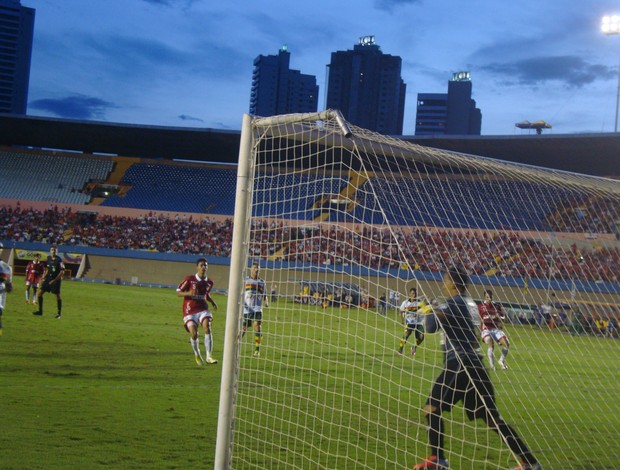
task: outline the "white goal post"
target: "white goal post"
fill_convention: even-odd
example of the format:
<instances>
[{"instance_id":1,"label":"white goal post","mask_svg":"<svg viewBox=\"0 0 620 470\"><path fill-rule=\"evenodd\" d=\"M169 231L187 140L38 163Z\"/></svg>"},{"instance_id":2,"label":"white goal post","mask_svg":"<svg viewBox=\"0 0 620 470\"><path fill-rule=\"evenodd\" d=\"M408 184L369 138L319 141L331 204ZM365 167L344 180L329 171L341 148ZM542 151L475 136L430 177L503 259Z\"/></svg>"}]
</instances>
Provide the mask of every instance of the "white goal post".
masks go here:
<instances>
[{"instance_id":1,"label":"white goal post","mask_svg":"<svg viewBox=\"0 0 620 470\"><path fill-rule=\"evenodd\" d=\"M405 327L400 306L415 288L417 299L431 311L445 300L441 277L456 263L466 270L470 279L468 293L476 303L482 303L488 290L503 318L502 329L509 341L491 349L480 339L481 353L495 389L498 407L545 469L612 468L620 461L619 327L620 303L620 181L611 180L434 149L361 129L346 122L337 111L258 118L244 115L240 147L215 462L215 469L410 468L430 453L423 408L432 386L443 367L442 336ZM461 403L443 415L446 457L452 469L505 469L517 466L518 458L502 438L479 420L470 421ZM266 289L260 326L243 316L245 280L256 262Z\"/></svg>"}]
</instances>

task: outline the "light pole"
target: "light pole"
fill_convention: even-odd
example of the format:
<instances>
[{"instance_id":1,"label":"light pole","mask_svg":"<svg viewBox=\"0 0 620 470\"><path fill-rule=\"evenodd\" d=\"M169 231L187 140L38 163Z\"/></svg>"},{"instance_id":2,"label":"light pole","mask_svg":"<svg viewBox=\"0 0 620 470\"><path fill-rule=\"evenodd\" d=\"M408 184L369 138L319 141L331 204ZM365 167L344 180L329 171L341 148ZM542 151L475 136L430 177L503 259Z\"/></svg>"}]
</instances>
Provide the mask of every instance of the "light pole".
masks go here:
<instances>
[{"instance_id":1,"label":"light pole","mask_svg":"<svg viewBox=\"0 0 620 470\"><path fill-rule=\"evenodd\" d=\"M616 35L620 34L620 15L611 15L603 17L602 22L601 29L604 34L609 35ZM616 108L615 119L614 132L618 132L618 117L620 105L620 66L619 64L618 73L618 84L616 102Z\"/></svg>"}]
</instances>

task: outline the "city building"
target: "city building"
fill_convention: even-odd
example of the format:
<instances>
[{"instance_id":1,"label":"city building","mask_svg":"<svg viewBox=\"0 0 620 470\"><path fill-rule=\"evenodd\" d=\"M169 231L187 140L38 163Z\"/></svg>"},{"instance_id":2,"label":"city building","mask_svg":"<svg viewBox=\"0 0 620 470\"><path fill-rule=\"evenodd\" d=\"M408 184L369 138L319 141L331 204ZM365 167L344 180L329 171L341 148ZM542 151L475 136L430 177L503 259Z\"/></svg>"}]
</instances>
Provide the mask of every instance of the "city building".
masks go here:
<instances>
[{"instance_id":1,"label":"city building","mask_svg":"<svg viewBox=\"0 0 620 470\"><path fill-rule=\"evenodd\" d=\"M279 51L278 55L259 55L254 61L254 66L249 110L250 114L258 116L271 116L280 114L313 112L317 111L319 90L315 76L304 74L297 70L290 70L290 53L285 45Z\"/></svg>"},{"instance_id":2,"label":"city building","mask_svg":"<svg viewBox=\"0 0 620 470\"><path fill-rule=\"evenodd\" d=\"M27 104L34 28L35 10L21 5L19 0L0 0L0 41L2 53L0 55L0 112L7 113L25 115L27 110Z\"/></svg>"},{"instance_id":3,"label":"city building","mask_svg":"<svg viewBox=\"0 0 620 470\"><path fill-rule=\"evenodd\" d=\"M482 115L480 109L476 107L476 102L472 98L472 84L469 72L456 72L448 83L448 93L419 93L417 104L415 135L480 135Z\"/></svg>"},{"instance_id":4,"label":"city building","mask_svg":"<svg viewBox=\"0 0 620 470\"><path fill-rule=\"evenodd\" d=\"M363 36L352 50L332 52L328 71L326 108L340 110L345 118L352 124L387 135L402 135L406 86L401 77L401 58L383 53L372 36Z\"/></svg>"}]
</instances>

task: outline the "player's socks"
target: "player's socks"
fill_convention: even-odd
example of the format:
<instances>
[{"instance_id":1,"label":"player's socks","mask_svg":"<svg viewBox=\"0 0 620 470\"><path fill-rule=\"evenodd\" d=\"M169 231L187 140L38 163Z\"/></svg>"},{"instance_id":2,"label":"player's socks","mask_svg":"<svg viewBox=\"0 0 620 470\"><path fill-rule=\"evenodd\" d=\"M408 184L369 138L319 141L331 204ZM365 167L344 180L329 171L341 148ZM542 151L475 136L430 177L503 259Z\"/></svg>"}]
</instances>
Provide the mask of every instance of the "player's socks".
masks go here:
<instances>
[{"instance_id":1,"label":"player's socks","mask_svg":"<svg viewBox=\"0 0 620 470\"><path fill-rule=\"evenodd\" d=\"M60 316L62 312L62 299L57 299L57 310L58 316Z\"/></svg>"},{"instance_id":2,"label":"player's socks","mask_svg":"<svg viewBox=\"0 0 620 470\"><path fill-rule=\"evenodd\" d=\"M494 369L494 351L492 348L488 348L487 351L487 355L489 362L491 368Z\"/></svg>"},{"instance_id":3,"label":"player's socks","mask_svg":"<svg viewBox=\"0 0 620 470\"><path fill-rule=\"evenodd\" d=\"M44 298L42 295L41 298L39 300L38 307L38 311L41 316L43 313L43 304Z\"/></svg>"},{"instance_id":4,"label":"player's socks","mask_svg":"<svg viewBox=\"0 0 620 470\"><path fill-rule=\"evenodd\" d=\"M196 356L201 358L200 350L199 345L199 341L196 337L196 339L190 338L190 343L193 351L195 355Z\"/></svg>"},{"instance_id":5,"label":"player's socks","mask_svg":"<svg viewBox=\"0 0 620 470\"><path fill-rule=\"evenodd\" d=\"M212 351L213 342L212 341L212 334L205 334L204 337L204 343L206 358L210 358Z\"/></svg>"},{"instance_id":6,"label":"player's socks","mask_svg":"<svg viewBox=\"0 0 620 470\"><path fill-rule=\"evenodd\" d=\"M509 352L509 349L504 347L503 349L502 347L502 353L501 353L504 360L505 360Z\"/></svg>"},{"instance_id":7,"label":"player's socks","mask_svg":"<svg viewBox=\"0 0 620 470\"><path fill-rule=\"evenodd\" d=\"M255 350L258 351L260 350L261 340L262 332L261 334L260 332L255 334L254 339Z\"/></svg>"}]
</instances>

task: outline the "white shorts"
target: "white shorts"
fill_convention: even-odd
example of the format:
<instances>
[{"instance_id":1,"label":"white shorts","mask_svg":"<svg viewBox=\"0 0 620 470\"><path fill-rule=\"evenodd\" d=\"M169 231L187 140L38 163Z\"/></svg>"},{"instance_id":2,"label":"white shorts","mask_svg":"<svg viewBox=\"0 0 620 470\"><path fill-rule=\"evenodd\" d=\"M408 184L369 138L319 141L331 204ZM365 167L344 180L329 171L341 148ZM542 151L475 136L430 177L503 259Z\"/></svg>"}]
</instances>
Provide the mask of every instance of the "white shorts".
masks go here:
<instances>
[{"instance_id":1,"label":"white shorts","mask_svg":"<svg viewBox=\"0 0 620 470\"><path fill-rule=\"evenodd\" d=\"M188 329L188 323L193 323L196 325L200 325L205 318L209 318L209 321L211 321L213 317L209 310L205 310L194 314L186 315L182 318L186 329Z\"/></svg>"},{"instance_id":2,"label":"white shorts","mask_svg":"<svg viewBox=\"0 0 620 470\"><path fill-rule=\"evenodd\" d=\"M494 329L483 329L481 333L481 337L485 342L487 337L491 337L491 339L498 343L501 339L506 337L506 335L501 329L497 328L492 328Z\"/></svg>"}]
</instances>

